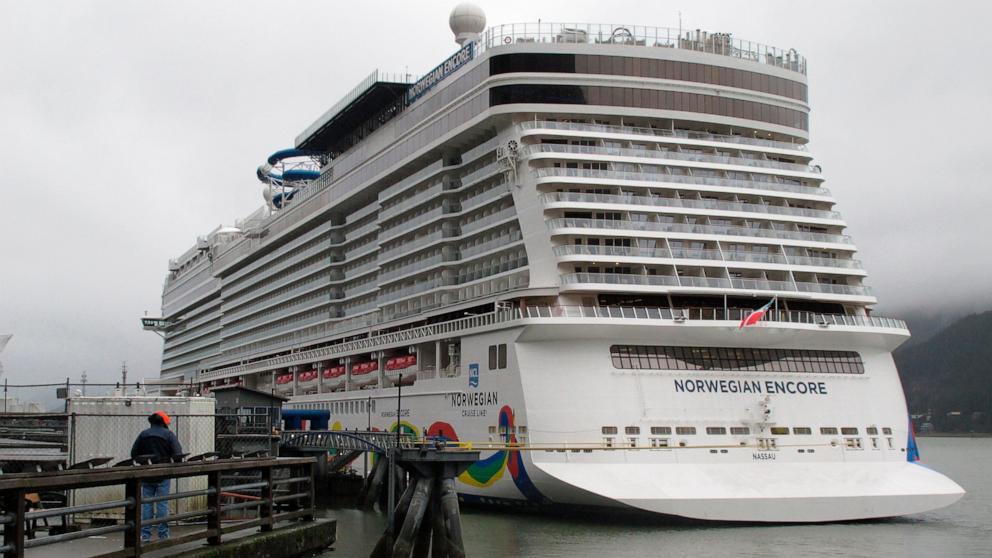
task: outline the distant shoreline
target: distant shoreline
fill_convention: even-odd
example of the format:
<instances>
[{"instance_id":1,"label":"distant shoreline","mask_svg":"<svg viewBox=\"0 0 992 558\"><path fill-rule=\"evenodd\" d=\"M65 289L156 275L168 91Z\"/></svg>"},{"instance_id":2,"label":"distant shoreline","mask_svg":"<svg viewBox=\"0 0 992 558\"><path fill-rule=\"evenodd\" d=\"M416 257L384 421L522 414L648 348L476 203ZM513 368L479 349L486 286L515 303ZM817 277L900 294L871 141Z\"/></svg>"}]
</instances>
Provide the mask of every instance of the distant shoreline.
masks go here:
<instances>
[{"instance_id":1,"label":"distant shoreline","mask_svg":"<svg viewBox=\"0 0 992 558\"><path fill-rule=\"evenodd\" d=\"M942 432L940 433L916 433L916 437L929 437L968 438L987 438L992 437L992 433L985 432L965 433Z\"/></svg>"}]
</instances>

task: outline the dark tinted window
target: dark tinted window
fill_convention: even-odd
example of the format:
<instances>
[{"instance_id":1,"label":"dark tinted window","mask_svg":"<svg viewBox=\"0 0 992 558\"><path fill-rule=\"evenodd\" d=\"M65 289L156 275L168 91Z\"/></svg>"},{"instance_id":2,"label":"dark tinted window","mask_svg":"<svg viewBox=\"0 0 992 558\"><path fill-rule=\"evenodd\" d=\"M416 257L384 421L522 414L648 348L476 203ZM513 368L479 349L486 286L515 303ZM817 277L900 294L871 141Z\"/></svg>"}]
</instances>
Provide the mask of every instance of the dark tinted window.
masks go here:
<instances>
[{"instance_id":1,"label":"dark tinted window","mask_svg":"<svg viewBox=\"0 0 992 558\"><path fill-rule=\"evenodd\" d=\"M807 101L807 86L803 83L765 74L745 70L685 62L615 56L537 53L518 53L494 56L490 60L490 75L521 72L580 73L604 75L617 75L690 81L752 90Z\"/></svg>"},{"instance_id":2,"label":"dark tinted window","mask_svg":"<svg viewBox=\"0 0 992 558\"><path fill-rule=\"evenodd\" d=\"M520 103L572 104L613 106L658 109L694 112L749 119L800 129L808 131L808 115L803 112L756 102L736 100L732 103L724 102L720 97L684 92L660 92L630 88L597 86L555 85L528 85L495 86L490 91L490 106Z\"/></svg>"}]
</instances>

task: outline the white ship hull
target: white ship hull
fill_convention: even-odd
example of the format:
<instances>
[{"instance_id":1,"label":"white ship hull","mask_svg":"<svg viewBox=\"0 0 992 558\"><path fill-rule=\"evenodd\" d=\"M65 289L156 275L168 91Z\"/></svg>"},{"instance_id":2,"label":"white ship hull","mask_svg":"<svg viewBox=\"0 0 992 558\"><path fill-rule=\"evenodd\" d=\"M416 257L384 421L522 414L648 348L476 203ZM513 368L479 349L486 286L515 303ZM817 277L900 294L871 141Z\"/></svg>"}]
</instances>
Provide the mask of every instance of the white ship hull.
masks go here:
<instances>
[{"instance_id":1,"label":"white ship hull","mask_svg":"<svg viewBox=\"0 0 992 558\"><path fill-rule=\"evenodd\" d=\"M529 325L461 338L463 371L456 377L431 379L403 388L401 416L404 427L418 435L441 435L482 449L483 460L459 478L459 493L468 501L546 505L627 507L648 512L701 520L765 522L820 522L889 517L923 512L951 504L964 494L960 486L942 475L907 459L909 432L905 403L889 350L903 339L901 330L805 326L775 327L769 323L739 331L730 323L656 325L630 319L622 325L565 322ZM616 370L610 360L611 344L686 344L700 346L839 349L860 351L866 369L863 375L700 371ZM333 428L395 429L396 389L299 396L289 406L330 409ZM487 347L503 342L509 347L506 369L487 370ZM756 381L761 393L731 393L734 380ZM821 435L820 427L858 427L858 436ZM748 427L749 435L707 434L707 427ZM676 387L689 381L704 380L702 391L687 392ZM796 381L817 384L816 393L798 393ZM650 436L652 426L672 427L671 435ZM674 433L678 426L697 428L694 436ZM361 400L375 402L371 412L358 412ZM811 435L793 435L791 427L810 427ZM771 435L772 427L790 427L788 435ZM604 437L603 426L617 426L618 434ZM628 426L640 428L638 435L625 435ZM848 438L860 438L860 448L851 447ZM508 442L522 448L495 450ZM469 371L478 363L478 378ZM668 447L653 447L663 438ZM776 446L764 446L771 437ZM717 393L704 392L715 385Z\"/></svg>"}]
</instances>

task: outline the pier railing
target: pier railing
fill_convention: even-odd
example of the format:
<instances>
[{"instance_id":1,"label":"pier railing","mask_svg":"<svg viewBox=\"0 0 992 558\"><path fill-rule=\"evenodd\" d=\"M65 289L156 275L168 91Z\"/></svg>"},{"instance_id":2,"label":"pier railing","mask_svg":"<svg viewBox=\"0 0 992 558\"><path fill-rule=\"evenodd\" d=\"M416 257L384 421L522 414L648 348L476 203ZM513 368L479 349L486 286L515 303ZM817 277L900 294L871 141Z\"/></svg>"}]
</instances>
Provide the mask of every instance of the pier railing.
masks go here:
<instances>
[{"instance_id":1,"label":"pier railing","mask_svg":"<svg viewBox=\"0 0 992 558\"><path fill-rule=\"evenodd\" d=\"M123 547L100 555L104 557L138 557L146 553L200 540L212 545L220 544L225 534L257 527L267 532L278 522L300 519L311 522L314 517L314 460L310 458L242 459L203 460L149 465L125 465L92 469L6 475L0 478L0 523L3 528L3 543L0 547L2 558L23 558L25 550L89 537L123 533ZM30 495L42 492L62 492L124 485L124 498L46 509L29 509ZM123 522L100 526L90 524L84 528L37 538L27 538L28 525L40 519L61 518L64 527L73 515L106 510L123 510ZM189 477L206 477L206 487L147 498L142 495L142 483ZM205 528L153 542L142 541L140 528L187 520L205 521ZM152 519L143 519L143 505L190 499L206 500L206 504L186 511ZM255 517L222 524L221 519L226 513L255 509ZM231 495L243 496L230 503Z\"/></svg>"}]
</instances>

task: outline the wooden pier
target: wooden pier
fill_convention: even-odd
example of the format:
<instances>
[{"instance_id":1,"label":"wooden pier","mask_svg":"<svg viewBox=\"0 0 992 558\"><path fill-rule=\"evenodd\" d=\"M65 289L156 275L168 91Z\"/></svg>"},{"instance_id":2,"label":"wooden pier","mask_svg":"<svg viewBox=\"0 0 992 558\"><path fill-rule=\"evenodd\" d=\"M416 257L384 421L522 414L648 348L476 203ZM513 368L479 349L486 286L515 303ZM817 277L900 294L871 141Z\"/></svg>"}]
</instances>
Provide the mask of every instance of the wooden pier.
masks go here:
<instances>
[{"instance_id":1,"label":"wooden pier","mask_svg":"<svg viewBox=\"0 0 992 558\"><path fill-rule=\"evenodd\" d=\"M97 536L118 535L121 548L94 554L101 558L139 557L151 552L172 548L183 554L190 553L189 543L203 541L217 549L212 555L225 555L219 550L231 533L258 528L267 539L287 537L273 546L287 550L272 556L290 557L319 550L334 542L333 525L314 523L314 460L310 458L253 458L249 459L213 459L149 465L122 463L118 466L37 473L12 474L0 477L0 524L3 528L3 543L0 548L3 558L22 558L27 550ZM74 490L122 485L124 489L124 498L103 502L61 506L50 509L29 509L34 501L31 495L46 492L69 493ZM123 510L124 521L107 525L93 523L35 538L29 537L29 526L38 521L59 518L63 527L69 526L72 516L104 510ZM147 498L142 497L141 483L149 481L205 476L207 482L204 488ZM141 541L140 531L143 526L192 519L206 520L206 527L154 542ZM197 499L206 502L201 506L187 506L190 510L150 520L142 520L142 505L159 502ZM291 533L272 537L276 524L288 522L310 524L324 534L316 539L298 528ZM226 513L248 509L256 511L255 516L234 522L222 522ZM251 544L251 537L240 537L228 546ZM249 496L240 501L226 501L231 494ZM310 540L306 548L293 544L294 540ZM51 555L57 554L56 546L51 546Z\"/></svg>"}]
</instances>

